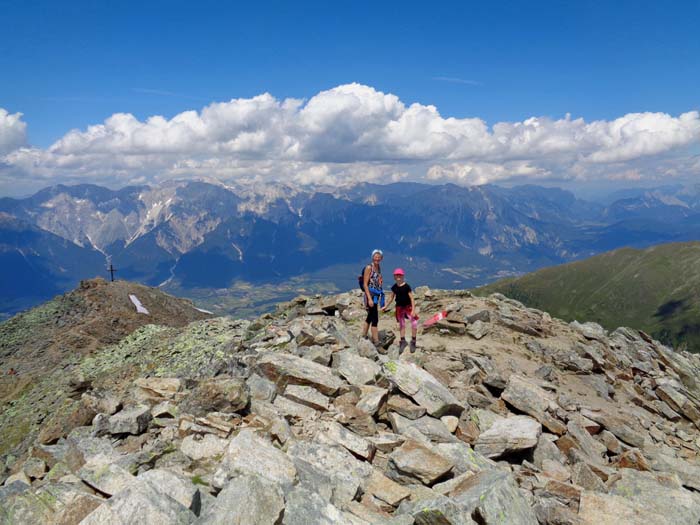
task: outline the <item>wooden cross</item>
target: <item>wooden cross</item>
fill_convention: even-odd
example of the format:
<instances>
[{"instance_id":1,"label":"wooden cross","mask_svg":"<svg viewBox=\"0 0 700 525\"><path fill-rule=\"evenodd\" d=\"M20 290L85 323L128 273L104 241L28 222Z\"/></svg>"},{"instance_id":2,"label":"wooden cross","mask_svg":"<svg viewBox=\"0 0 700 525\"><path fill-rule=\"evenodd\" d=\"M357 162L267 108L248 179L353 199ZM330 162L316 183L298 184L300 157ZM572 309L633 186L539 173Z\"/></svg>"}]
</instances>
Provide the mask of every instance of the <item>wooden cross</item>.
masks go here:
<instances>
[{"instance_id":1,"label":"wooden cross","mask_svg":"<svg viewBox=\"0 0 700 525\"><path fill-rule=\"evenodd\" d=\"M111 281L114 282L114 274L117 270L115 269L111 263L110 264L108 270L110 274L111 278Z\"/></svg>"}]
</instances>

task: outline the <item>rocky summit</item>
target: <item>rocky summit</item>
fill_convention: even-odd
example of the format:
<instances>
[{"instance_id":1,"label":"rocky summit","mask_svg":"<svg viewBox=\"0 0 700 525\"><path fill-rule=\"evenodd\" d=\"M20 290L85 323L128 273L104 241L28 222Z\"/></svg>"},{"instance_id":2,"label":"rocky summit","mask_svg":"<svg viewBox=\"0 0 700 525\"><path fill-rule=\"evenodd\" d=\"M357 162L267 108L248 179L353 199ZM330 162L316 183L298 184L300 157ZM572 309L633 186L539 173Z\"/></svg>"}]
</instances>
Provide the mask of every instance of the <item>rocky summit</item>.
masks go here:
<instances>
[{"instance_id":1,"label":"rocky summit","mask_svg":"<svg viewBox=\"0 0 700 525\"><path fill-rule=\"evenodd\" d=\"M667 348L640 331L622 327L610 332L593 323L567 323L498 294L479 299L468 292L417 289L415 294L422 319L445 310L447 317L419 333L417 351L399 354L393 318L382 316L380 348L359 337L364 314L358 293L298 298L256 319L209 318L167 327L152 312L153 320L114 340L99 339L89 351L68 351L28 382L20 383L29 368L7 338L18 334L3 324L3 371L11 359L21 373L2 376L6 385L1 426L0 523L100 524L342 524L361 525L697 524L700 519L700 357ZM104 297L104 301L125 301L124 296ZM33 352L32 359L49 359Z\"/></svg>"}]
</instances>

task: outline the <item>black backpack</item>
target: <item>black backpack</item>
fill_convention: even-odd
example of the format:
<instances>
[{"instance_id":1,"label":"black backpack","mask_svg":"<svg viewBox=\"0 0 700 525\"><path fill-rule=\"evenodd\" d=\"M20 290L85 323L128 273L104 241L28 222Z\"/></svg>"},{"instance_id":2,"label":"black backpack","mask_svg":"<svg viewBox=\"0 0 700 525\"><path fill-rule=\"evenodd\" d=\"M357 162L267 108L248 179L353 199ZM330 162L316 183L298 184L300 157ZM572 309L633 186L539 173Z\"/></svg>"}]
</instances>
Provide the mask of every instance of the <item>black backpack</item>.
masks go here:
<instances>
[{"instance_id":1,"label":"black backpack","mask_svg":"<svg viewBox=\"0 0 700 525\"><path fill-rule=\"evenodd\" d=\"M367 266L365 266L367 265L363 266L360 273L358 277L358 285L360 290L364 292L365 291L364 286L364 272Z\"/></svg>"}]
</instances>

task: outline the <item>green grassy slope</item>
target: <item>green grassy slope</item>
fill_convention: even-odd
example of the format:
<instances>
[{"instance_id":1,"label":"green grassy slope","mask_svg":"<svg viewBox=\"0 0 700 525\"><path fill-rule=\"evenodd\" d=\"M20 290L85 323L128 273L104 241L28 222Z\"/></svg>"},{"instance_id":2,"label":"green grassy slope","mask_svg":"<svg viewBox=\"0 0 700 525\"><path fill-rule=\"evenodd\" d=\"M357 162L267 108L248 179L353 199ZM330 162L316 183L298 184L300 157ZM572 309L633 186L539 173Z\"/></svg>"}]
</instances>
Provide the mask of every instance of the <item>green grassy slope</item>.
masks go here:
<instances>
[{"instance_id":1,"label":"green grassy slope","mask_svg":"<svg viewBox=\"0 0 700 525\"><path fill-rule=\"evenodd\" d=\"M594 321L609 329L625 326L641 329L667 344L677 347L681 345L694 352L700 352L700 241L659 245L643 250L623 248L581 261L544 269L521 277L503 280L475 290L478 295L500 292L529 306L541 309L565 320Z\"/></svg>"}]
</instances>

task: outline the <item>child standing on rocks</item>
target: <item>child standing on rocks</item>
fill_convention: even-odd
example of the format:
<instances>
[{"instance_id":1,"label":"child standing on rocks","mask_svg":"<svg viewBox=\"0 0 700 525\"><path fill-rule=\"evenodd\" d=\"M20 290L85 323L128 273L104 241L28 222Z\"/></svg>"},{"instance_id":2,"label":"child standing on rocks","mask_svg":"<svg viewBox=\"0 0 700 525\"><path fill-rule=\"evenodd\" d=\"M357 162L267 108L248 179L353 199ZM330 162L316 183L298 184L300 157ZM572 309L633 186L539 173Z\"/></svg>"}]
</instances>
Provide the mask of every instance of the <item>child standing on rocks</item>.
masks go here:
<instances>
[{"instance_id":1,"label":"child standing on rocks","mask_svg":"<svg viewBox=\"0 0 700 525\"><path fill-rule=\"evenodd\" d=\"M410 351L415 353L416 345L418 316L416 312L414 296L411 288L409 284L405 282L405 274L404 270L400 268L396 268L393 273L394 278L396 282L391 289L391 294L385 306L382 310L386 311L393 300L396 299L396 310L395 315L399 324L400 332L400 337L399 352L403 352L407 345L405 337L406 325L407 318L411 324L412 337L410 345Z\"/></svg>"}]
</instances>

